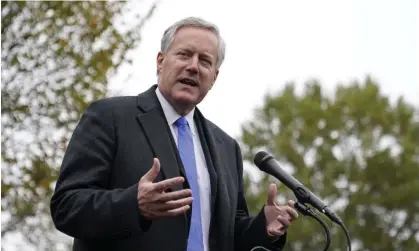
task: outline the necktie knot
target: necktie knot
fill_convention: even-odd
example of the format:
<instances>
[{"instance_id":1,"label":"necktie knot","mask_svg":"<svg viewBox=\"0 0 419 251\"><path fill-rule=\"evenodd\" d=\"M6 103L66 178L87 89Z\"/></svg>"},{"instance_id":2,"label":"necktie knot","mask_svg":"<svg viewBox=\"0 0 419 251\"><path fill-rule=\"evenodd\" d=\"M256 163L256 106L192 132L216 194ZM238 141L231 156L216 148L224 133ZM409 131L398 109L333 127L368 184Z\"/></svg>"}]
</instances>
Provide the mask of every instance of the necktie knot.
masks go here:
<instances>
[{"instance_id":1,"label":"necktie knot","mask_svg":"<svg viewBox=\"0 0 419 251\"><path fill-rule=\"evenodd\" d=\"M188 125L188 122L185 117L181 117L175 121L176 126L183 126Z\"/></svg>"}]
</instances>

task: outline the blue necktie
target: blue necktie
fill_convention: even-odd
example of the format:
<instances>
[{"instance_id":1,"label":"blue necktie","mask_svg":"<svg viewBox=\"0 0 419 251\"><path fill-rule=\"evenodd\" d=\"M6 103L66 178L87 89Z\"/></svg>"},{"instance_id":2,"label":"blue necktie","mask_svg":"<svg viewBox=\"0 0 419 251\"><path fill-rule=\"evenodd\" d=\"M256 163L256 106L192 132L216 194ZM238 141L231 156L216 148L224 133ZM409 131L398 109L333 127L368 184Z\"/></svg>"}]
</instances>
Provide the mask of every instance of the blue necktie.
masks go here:
<instances>
[{"instance_id":1,"label":"blue necktie","mask_svg":"<svg viewBox=\"0 0 419 251\"><path fill-rule=\"evenodd\" d=\"M192 203L192 214L189 235L187 246L187 251L204 251L203 240L202 226L201 219L201 210L199 190L197 170L194 151L194 145L192 135L187 121L184 117L180 117L175 123L178 129L178 147L179 153L183 163L187 178L189 184L192 191L193 202Z\"/></svg>"}]
</instances>

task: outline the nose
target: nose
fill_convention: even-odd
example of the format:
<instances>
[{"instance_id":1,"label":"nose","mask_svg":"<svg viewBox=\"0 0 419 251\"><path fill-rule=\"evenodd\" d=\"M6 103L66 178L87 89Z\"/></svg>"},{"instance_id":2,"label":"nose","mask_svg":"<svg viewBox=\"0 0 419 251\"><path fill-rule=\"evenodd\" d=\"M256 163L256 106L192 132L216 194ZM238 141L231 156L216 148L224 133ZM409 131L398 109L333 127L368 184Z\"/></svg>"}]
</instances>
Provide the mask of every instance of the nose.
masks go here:
<instances>
[{"instance_id":1,"label":"nose","mask_svg":"<svg viewBox=\"0 0 419 251\"><path fill-rule=\"evenodd\" d=\"M199 63L198 55L194 55L194 56L189 58L191 59L188 61L187 70L188 71L192 73L197 73L198 71L198 61Z\"/></svg>"}]
</instances>

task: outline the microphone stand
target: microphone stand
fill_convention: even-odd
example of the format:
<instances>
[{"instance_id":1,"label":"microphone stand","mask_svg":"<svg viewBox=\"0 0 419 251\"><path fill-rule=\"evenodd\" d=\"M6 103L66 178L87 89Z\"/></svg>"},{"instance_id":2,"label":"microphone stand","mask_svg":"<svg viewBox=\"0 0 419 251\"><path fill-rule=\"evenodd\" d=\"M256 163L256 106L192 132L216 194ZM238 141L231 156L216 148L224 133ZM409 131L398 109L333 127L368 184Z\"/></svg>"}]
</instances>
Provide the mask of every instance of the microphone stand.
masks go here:
<instances>
[{"instance_id":1,"label":"microphone stand","mask_svg":"<svg viewBox=\"0 0 419 251\"><path fill-rule=\"evenodd\" d=\"M303 215L312 217L313 218L318 222L321 224L325 231L326 235L326 245L323 251L327 251L330 245L331 239L330 229L329 228L325 221L318 216L312 209L304 204L297 201L296 203L295 201L294 207L303 214Z\"/></svg>"}]
</instances>

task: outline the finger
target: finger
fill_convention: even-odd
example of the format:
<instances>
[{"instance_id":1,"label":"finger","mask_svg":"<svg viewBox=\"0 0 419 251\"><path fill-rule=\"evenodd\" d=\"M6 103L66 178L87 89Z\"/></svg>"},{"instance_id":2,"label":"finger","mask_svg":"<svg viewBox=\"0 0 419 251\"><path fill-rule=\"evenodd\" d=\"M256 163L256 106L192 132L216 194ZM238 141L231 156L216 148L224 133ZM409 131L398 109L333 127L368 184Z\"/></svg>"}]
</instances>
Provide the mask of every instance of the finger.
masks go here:
<instances>
[{"instance_id":1,"label":"finger","mask_svg":"<svg viewBox=\"0 0 419 251\"><path fill-rule=\"evenodd\" d=\"M190 208L190 206L189 205L185 205L185 206L171 210L159 213L159 215L164 216L176 216L181 215L187 212Z\"/></svg>"},{"instance_id":2,"label":"finger","mask_svg":"<svg viewBox=\"0 0 419 251\"><path fill-rule=\"evenodd\" d=\"M277 189L276 185L272 183L273 184L270 184L268 192L268 196L267 205L275 205L275 201Z\"/></svg>"},{"instance_id":3,"label":"finger","mask_svg":"<svg viewBox=\"0 0 419 251\"><path fill-rule=\"evenodd\" d=\"M299 216L297 211L293 208L289 206L286 206L285 209L287 213L288 213L291 218L291 220L297 219L298 217Z\"/></svg>"},{"instance_id":4,"label":"finger","mask_svg":"<svg viewBox=\"0 0 419 251\"><path fill-rule=\"evenodd\" d=\"M158 211L168 211L183 207L192 203L193 199L192 197L188 197L186 198L185 198L177 200L168 201L164 203L160 203L155 205L153 208L154 209Z\"/></svg>"},{"instance_id":5,"label":"finger","mask_svg":"<svg viewBox=\"0 0 419 251\"><path fill-rule=\"evenodd\" d=\"M182 177L176 177L174 178L168 179L155 183L154 184L154 189L161 192L178 185L180 185L184 182L184 178Z\"/></svg>"},{"instance_id":6,"label":"finger","mask_svg":"<svg viewBox=\"0 0 419 251\"><path fill-rule=\"evenodd\" d=\"M286 227L287 227L291 224L289 220L287 219L288 218L280 215L277 217L277 220L281 223Z\"/></svg>"},{"instance_id":7,"label":"finger","mask_svg":"<svg viewBox=\"0 0 419 251\"><path fill-rule=\"evenodd\" d=\"M189 189L185 189L177 191L164 193L158 196L157 201L165 202L168 201L176 200L192 196L192 191Z\"/></svg>"},{"instance_id":8,"label":"finger","mask_svg":"<svg viewBox=\"0 0 419 251\"><path fill-rule=\"evenodd\" d=\"M280 236L284 234L286 230L286 228L284 227L282 227L277 229L273 228L268 229L268 234L271 236Z\"/></svg>"},{"instance_id":9,"label":"finger","mask_svg":"<svg viewBox=\"0 0 419 251\"><path fill-rule=\"evenodd\" d=\"M184 206L170 210L162 211L153 210L152 208L148 207L146 209L143 214L147 219L152 219L150 220L166 217L176 216L181 215L187 212L190 208L189 204Z\"/></svg>"},{"instance_id":10,"label":"finger","mask_svg":"<svg viewBox=\"0 0 419 251\"><path fill-rule=\"evenodd\" d=\"M156 179L157 176L160 171L160 162L158 158L154 158L153 160L153 164L151 168L143 177L146 180L152 182Z\"/></svg>"},{"instance_id":11,"label":"finger","mask_svg":"<svg viewBox=\"0 0 419 251\"><path fill-rule=\"evenodd\" d=\"M288 206L293 207L291 208L295 208L295 202L293 200L289 200L288 202Z\"/></svg>"}]
</instances>

